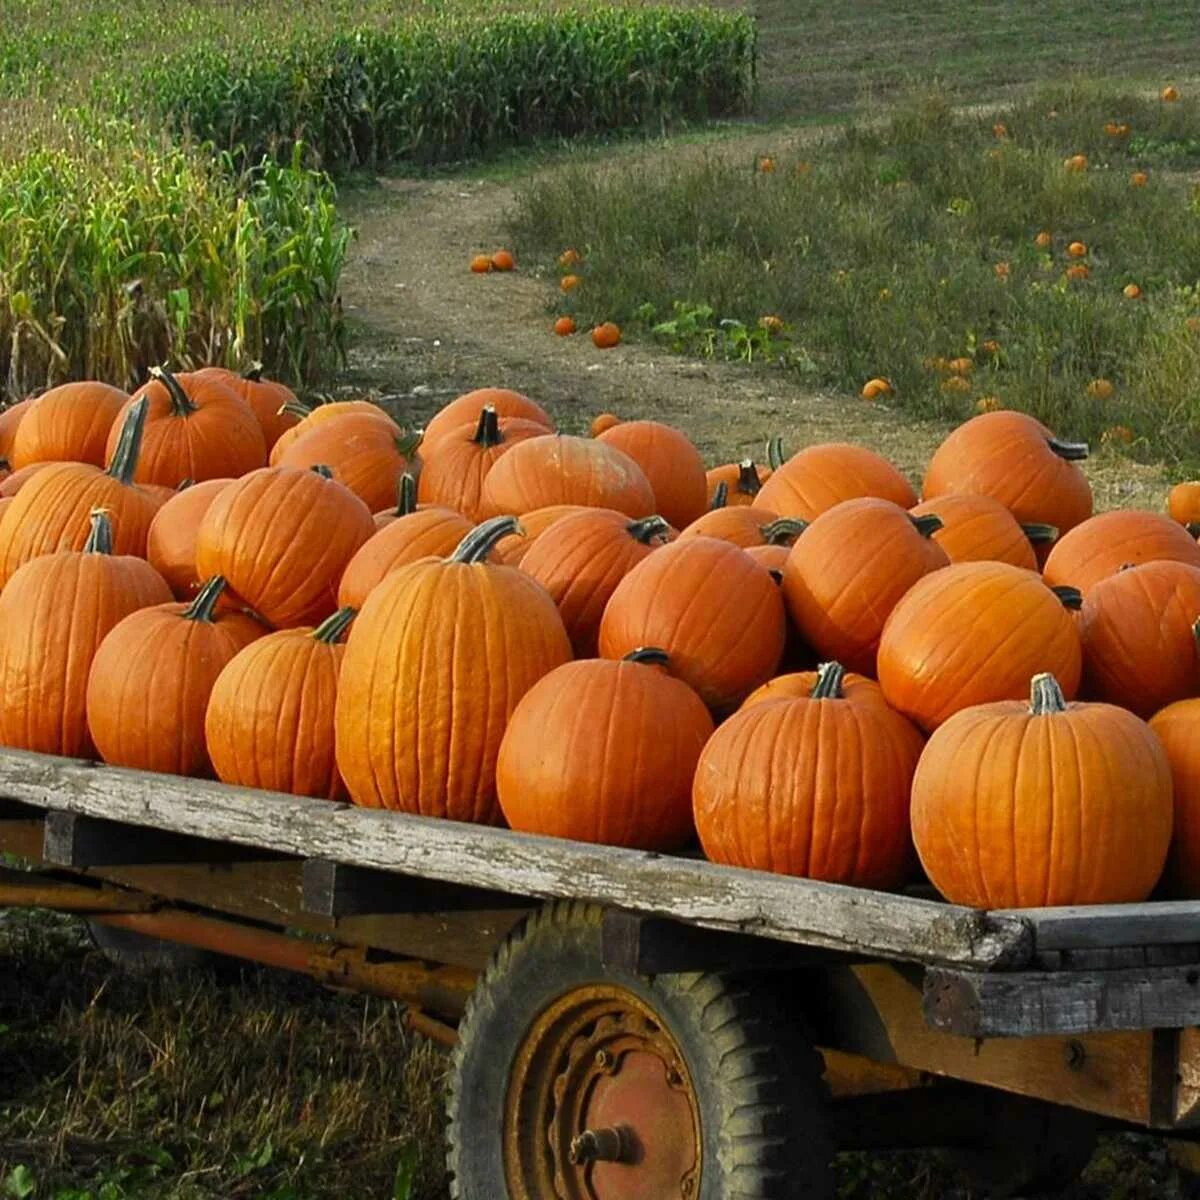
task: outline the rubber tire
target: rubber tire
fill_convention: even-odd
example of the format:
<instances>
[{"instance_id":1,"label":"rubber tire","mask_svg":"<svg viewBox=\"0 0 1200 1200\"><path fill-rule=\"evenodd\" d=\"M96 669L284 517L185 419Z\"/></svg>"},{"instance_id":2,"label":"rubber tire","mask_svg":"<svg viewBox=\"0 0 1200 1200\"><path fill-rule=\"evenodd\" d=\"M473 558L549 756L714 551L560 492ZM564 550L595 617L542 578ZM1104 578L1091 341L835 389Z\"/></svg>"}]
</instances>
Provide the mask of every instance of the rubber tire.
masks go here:
<instances>
[{"instance_id":1,"label":"rubber tire","mask_svg":"<svg viewBox=\"0 0 1200 1200\"><path fill-rule=\"evenodd\" d=\"M501 1200L506 1191L502 1157L502 1117L511 1067L531 1020L548 1004L577 986L604 981L624 986L651 1006L681 1048L695 1086L702 1130L702 1167L698 1200L832 1200L834 1189L832 1166L833 1147L820 1057L776 1002L767 983L704 972L648 978L601 966L601 908L577 903L551 903L531 915L500 945L475 989L459 1029L448 1096L448 1162L452 1200Z\"/></svg>"},{"instance_id":2,"label":"rubber tire","mask_svg":"<svg viewBox=\"0 0 1200 1200\"><path fill-rule=\"evenodd\" d=\"M112 926L96 921L88 921L89 934L93 943L111 962L132 974L150 974L161 971L179 972L207 968L219 961L219 957L205 950L153 937L127 929Z\"/></svg>"}]
</instances>

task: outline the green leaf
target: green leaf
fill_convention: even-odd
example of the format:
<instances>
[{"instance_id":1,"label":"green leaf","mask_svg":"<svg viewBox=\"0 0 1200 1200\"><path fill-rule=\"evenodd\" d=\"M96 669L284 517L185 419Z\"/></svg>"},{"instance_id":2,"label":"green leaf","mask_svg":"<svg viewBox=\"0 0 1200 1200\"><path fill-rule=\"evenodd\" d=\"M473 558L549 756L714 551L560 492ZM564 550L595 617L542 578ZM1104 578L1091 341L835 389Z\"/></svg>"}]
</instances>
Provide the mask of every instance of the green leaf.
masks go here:
<instances>
[{"instance_id":1,"label":"green leaf","mask_svg":"<svg viewBox=\"0 0 1200 1200\"><path fill-rule=\"evenodd\" d=\"M24 1200L35 1192L37 1185L36 1180L29 1167L19 1164L10 1171L5 1180L4 1187L4 1195L15 1200Z\"/></svg>"},{"instance_id":2,"label":"green leaf","mask_svg":"<svg viewBox=\"0 0 1200 1200\"><path fill-rule=\"evenodd\" d=\"M402 1149L394 1178L392 1200L412 1200L416 1183L416 1178L419 1159L417 1146L410 1142Z\"/></svg>"}]
</instances>

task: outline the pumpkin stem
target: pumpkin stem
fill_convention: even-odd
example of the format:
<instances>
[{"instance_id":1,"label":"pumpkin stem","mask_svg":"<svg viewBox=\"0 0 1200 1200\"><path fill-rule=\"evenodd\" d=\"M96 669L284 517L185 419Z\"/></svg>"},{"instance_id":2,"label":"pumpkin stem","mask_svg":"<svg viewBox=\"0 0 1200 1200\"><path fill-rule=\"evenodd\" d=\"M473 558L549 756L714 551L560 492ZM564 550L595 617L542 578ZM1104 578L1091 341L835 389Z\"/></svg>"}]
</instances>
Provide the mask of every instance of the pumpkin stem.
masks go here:
<instances>
[{"instance_id":1,"label":"pumpkin stem","mask_svg":"<svg viewBox=\"0 0 1200 1200\"><path fill-rule=\"evenodd\" d=\"M1057 679L1050 673L1040 673L1032 677L1030 695L1030 713L1038 716L1067 711L1067 703Z\"/></svg>"},{"instance_id":2,"label":"pumpkin stem","mask_svg":"<svg viewBox=\"0 0 1200 1200\"><path fill-rule=\"evenodd\" d=\"M324 464L316 464L309 468L312 472L324 479L333 480L333 473L332 468Z\"/></svg>"},{"instance_id":3,"label":"pumpkin stem","mask_svg":"<svg viewBox=\"0 0 1200 1200\"><path fill-rule=\"evenodd\" d=\"M260 382L262 378L263 367L263 363L258 361L253 361L242 374L242 379L252 382Z\"/></svg>"},{"instance_id":4,"label":"pumpkin stem","mask_svg":"<svg viewBox=\"0 0 1200 1200\"><path fill-rule=\"evenodd\" d=\"M929 538L935 533L944 527L944 522L935 514L924 514L926 515L914 516L910 515L909 518L913 526L922 537Z\"/></svg>"},{"instance_id":5,"label":"pumpkin stem","mask_svg":"<svg viewBox=\"0 0 1200 1200\"><path fill-rule=\"evenodd\" d=\"M410 515L417 510L417 485L415 476L409 472L404 472L399 476L397 491L397 505L394 513L398 517Z\"/></svg>"},{"instance_id":6,"label":"pumpkin stem","mask_svg":"<svg viewBox=\"0 0 1200 1200\"><path fill-rule=\"evenodd\" d=\"M1023 523L1021 527L1030 543L1047 545L1056 541L1059 535L1059 531L1057 527L1049 524Z\"/></svg>"},{"instance_id":7,"label":"pumpkin stem","mask_svg":"<svg viewBox=\"0 0 1200 1200\"><path fill-rule=\"evenodd\" d=\"M635 663L665 666L669 665L669 654L664 650L657 647L638 647L624 656L622 661Z\"/></svg>"},{"instance_id":8,"label":"pumpkin stem","mask_svg":"<svg viewBox=\"0 0 1200 1200\"><path fill-rule=\"evenodd\" d=\"M466 534L446 561L460 563L482 563L498 542L503 538L514 534L524 536L525 531L515 516L506 515L491 518L478 525Z\"/></svg>"},{"instance_id":9,"label":"pumpkin stem","mask_svg":"<svg viewBox=\"0 0 1200 1200\"><path fill-rule=\"evenodd\" d=\"M782 517L761 527L760 531L768 545L788 545L801 535L808 526L808 522L801 519Z\"/></svg>"},{"instance_id":10,"label":"pumpkin stem","mask_svg":"<svg viewBox=\"0 0 1200 1200\"><path fill-rule=\"evenodd\" d=\"M217 601L226 586L226 579L218 574L206 581L192 602L184 611L182 615L184 619L211 623Z\"/></svg>"},{"instance_id":11,"label":"pumpkin stem","mask_svg":"<svg viewBox=\"0 0 1200 1200\"><path fill-rule=\"evenodd\" d=\"M777 568L769 568L768 572L777 585L782 586L784 579L783 572Z\"/></svg>"},{"instance_id":12,"label":"pumpkin stem","mask_svg":"<svg viewBox=\"0 0 1200 1200\"><path fill-rule=\"evenodd\" d=\"M401 433L395 440L396 448L400 455L407 460L412 458L423 440L423 430L418 430L410 433ZM497 431L497 440L500 440L498 430ZM381 410L381 416L387 416Z\"/></svg>"},{"instance_id":13,"label":"pumpkin stem","mask_svg":"<svg viewBox=\"0 0 1200 1200\"><path fill-rule=\"evenodd\" d=\"M779 435L773 435L766 444L766 452L768 464L773 471L785 465L785 458L783 448L783 438Z\"/></svg>"},{"instance_id":14,"label":"pumpkin stem","mask_svg":"<svg viewBox=\"0 0 1200 1200\"><path fill-rule=\"evenodd\" d=\"M192 477L187 477L178 484L175 489L176 492L182 492L195 485L195 481Z\"/></svg>"},{"instance_id":15,"label":"pumpkin stem","mask_svg":"<svg viewBox=\"0 0 1200 1200\"><path fill-rule=\"evenodd\" d=\"M644 544L648 544L656 537L668 535L670 528L668 522L662 517L657 514L631 522L626 527L627 532L636 540Z\"/></svg>"},{"instance_id":16,"label":"pumpkin stem","mask_svg":"<svg viewBox=\"0 0 1200 1200\"><path fill-rule=\"evenodd\" d=\"M150 375L167 389L171 402L173 415L183 417L187 416L196 411L196 406L191 400L176 377L164 367L153 366L149 371Z\"/></svg>"},{"instance_id":17,"label":"pumpkin stem","mask_svg":"<svg viewBox=\"0 0 1200 1200\"><path fill-rule=\"evenodd\" d=\"M299 400L289 400L280 406L275 415L280 415L287 413L296 416L302 420L306 419L314 411L314 407L307 404Z\"/></svg>"},{"instance_id":18,"label":"pumpkin stem","mask_svg":"<svg viewBox=\"0 0 1200 1200\"><path fill-rule=\"evenodd\" d=\"M728 495L728 486L723 480L717 484L710 505L710 511L714 511L726 507Z\"/></svg>"},{"instance_id":19,"label":"pumpkin stem","mask_svg":"<svg viewBox=\"0 0 1200 1200\"><path fill-rule=\"evenodd\" d=\"M488 448L501 444L504 440L498 425L498 416L495 408L489 405L484 407L481 411L477 428L472 441L481 447Z\"/></svg>"},{"instance_id":20,"label":"pumpkin stem","mask_svg":"<svg viewBox=\"0 0 1200 1200\"><path fill-rule=\"evenodd\" d=\"M1200 538L1200 522L1190 522L1185 525L1185 527L1188 533L1194 538Z\"/></svg>"},{"instance_id":21,"label":"pumpkin stem","mask_svg":"<svg viewBox=\"0 0 1200 1200\"><path fill-rule=\"evenodd\" d=\"M761 482L759 478L758 470L753 460L746 458L738 464L739 473L736 488L740 492L750 495L757 495L761 488Z\"/></svg>"},{"instance_id":22,"label":"pumpkin stem","mask_svg":"<svg viewBox=\"0 0 1200 1200\"><path fill-rule=\"evenodd\" d=\"M149 402L148 397L143 396L130 406L122 425L113 459L107 470L107 474L127 486L132 484L140 453Z\"/></svg>"},{"instance_id":23,"label":"pumpkin stem","mask_svg":"<svg viewBox=\"0 0 1200 1200\"><path fill-rule=\"evenodd\" d=\"M113 551L113 534L111 521L106 510L97 507L90 512L90 531L83 548L83 552L111 555Z\"/></svg>"},{"instance_id":24,"label":"pumpkin stem","mask_svg":"<svg viewBox=\"0 0 1200 1200\"><path fill-rule=\"evenodd\" d=\"M1061 441L1051 436L1047 442L1052 451L1061 458L1070 461L1079 461L1087 458L1089 454L1089 448L1087 443L1073 443Z\"/></svg>"},{"instance_id":25,"label":"pumpkin stem","mask_svg":"<svg viewBox=\"0 0 1200 1200\"><path fill-rule=\"evenodd\" d=\"M317 641L328 644L333 644L338 642L357 614L358 610L350 605L340 609L324 620L313 632L312 637Z\"/></svg>"},{"instance_id":26,"label":"pumpkin stem","mask_svg":"<svg viewBox=\"0 0 1200 1200\"><path fill-rule=\"evenodd\" d=\"M844 699L843 684L845 673L845 669L839 662L834 661L820 664L817 670L817 680L810 694L812 699Z\"/></svg>"},{"instance_id":27,"label":"pumpkin stem","mask_svg":"<svg viewBox=\"0 0 1200 1200\"><path fill-rule=\"evenodd\" d=\"M11 464L9 458L0 458L0 470L4 470L6 471L11 470Z\"/></svg>"},{"instance_id":28,"label":"pumpkin stem","mask_svg":"<svg viewBox=\"0 0 1200 1200\"><path fill-rule=\"evenodd\" d=\"M1079 589L1065 585L1055 585L1050 588L1060 600L1064 607L1076 612L1082 608L1083 596Z\"/></svg>"}]
</instances>

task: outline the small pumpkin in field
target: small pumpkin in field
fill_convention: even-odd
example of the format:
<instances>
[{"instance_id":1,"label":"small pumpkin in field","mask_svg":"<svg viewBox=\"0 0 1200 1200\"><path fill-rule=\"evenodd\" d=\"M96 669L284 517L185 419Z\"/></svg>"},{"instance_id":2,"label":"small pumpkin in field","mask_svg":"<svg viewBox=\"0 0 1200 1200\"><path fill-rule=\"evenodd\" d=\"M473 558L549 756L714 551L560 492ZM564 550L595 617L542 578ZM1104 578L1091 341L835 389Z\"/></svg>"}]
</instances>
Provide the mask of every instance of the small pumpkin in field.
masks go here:
<instances>
[{"instance_id":1,"label":"small pumpkin in field","mask_svg":"<svg viewBox=\"0 0 1200 1200\"><path fill-rule=\"evenodd\" d=\"M1057 530L1051 525L1020 524L1000 502L984 495L947 493L909 509L912 516L935 515L943 523L931 536L946 553L951 562L1000 561L1031 570L1039 569L1034 546L1049 546L1057 537Z\"/></svg>"},{"instance_id":2,"label":"small pumpkin in field","mask_svg":"<svg viewBox=\"0 0 1200 1200\"><path fill-rule=\"evenodd\" d=\"M16 432L9 461L16 470L39 461L76 461L103 467L110 430L130 397L124 391L100 382L89 381L59 385L36 397L26 410Z\"/></svg>"},{"instance_id":3,"label":"small pumpkin in field","mask_svg":"<svg viewBox=\"0 0 1200 1200\"><path fill-rule=\"evenodd\" d=\"M553 332L560 337L564 337L569 336L575 333L577 329L576 323L572 317L568 316L562 316L556 319L553 328Z\"/></svg>"},{"instance_id":4,"label":"small pumpkin in field","mask_svg":"<svg viewBox=\"0 0 1200 1200\"><path fill-rule=\"evenodd\" d=\"M376 404L363 400L350 400L322 403L311 407L301 403L289 404L287 411L298 418L297 423L284 430L277 438L268 455L268 465L278 465L282 456L295 441L327 421L336 420L351 414L372 416L391 422L398 436L401 432L400 427Z\"/></svg>"},{"instance_id":5,"label":"small pumpkin in field","mask_svg":"<svg viewBox=\"0 0 1200 1200\"><path fill-rule=\"evenodd\" d=\"M1174 819L1172 841L1166 876L1171 896L1183 899L1200 898L1200 699L1190 698L1175 702L1154 715L1149 724L1165 750L1171 770L1173 786Z\"/></svg>"},{"instance_id":6,"label":"small pumpkin in field","mask_svg":"<svg viewBox=\"0 0 1200 1200\"><path fill-rule=\"evenodd\" d=\"M659 422L647 420L621 421L598 435L599 441L624 452L640 466L651 486L655 499L654 508L673 526L682 529L706 510L706 471L699 453L692 442L679 430Z\"/></svg>"},{"instance_id":7,"label":"small pumpkin in field","mask_svg":"<svg viewBox=\"0 0 1200 1200\"><path fill-rule=\"evenodd\" d=\"M1089 165L1087 155L1080 153L1069 156L1064 161L1064 165L1067 171L1077 173L1086 171Z\"/></svg>"},{"instance_id":8,"label":"small pumpkin in field","mask_svg":"<svg viewBox=\"0 0 1200 1200\"><path fill-rule=\"evenodd\" d=\"M481 274L485 274L493 271L493 264L491 256L484 254L475 254L470 261L470 269L472 273Z\"/></svg>"},{"instance_id":9,"label":"small pumpkin in field","mask_svg":"<svg viewBox=\"0 0 1200 1200\"><path fill-rule=\"evenodd\" d=\"M204 722L206 748L217 777L226 783L333 800L344 799L345 789L336 766L334 720L338 679L345 650L343 638L356 612L343 607L316 628L297 628L270 633L246 645L225 665L213 684Z\"/></svg>"},{"instance_id":10,"label":"small pumpkin in field","mask_svg":"<svg viewBox=\"0 0 1200 1200\"><path fill-rule=\"evenodd\" d=\"M849 443L828 443L811 446L794 455L773 472L752 501L754 505L783 516L812 521L822 513L845 500L871 496L891 501L903 508L911 507L918 500L911 486L897 469L880 456L864 448Z\"/></svg>"},{"instance_id":11,"label":"small pumpkin in field","mask_svg":"<svg viewBox=\"0 0 1200 1200\"><path fill-rule=\"evenodd\" d=\"M496 761L503 732L520 699L542 676L571 659L570 644L557 609L543 589L520 570L486 561L498 538L519 528L515 517L499 517L474 528L447 559L426 559L395 570L374 589L360 612L343 661L336 706L337 763L355 804L492 824L501 818L496 796Z\"/></svg>"},{"instance_id":12,"label":"small pumpkin in field","mask_svg":"<svg viewBox=\"0 0 1200 1200\"><path fill-rule=\"evenodd\" d=\"M1167 507L1170 518L1187 529L1193 537L1200 535L1200 481L1186 481L1173 486L1168 494Z\"/></svg>"},{"instance_id":13,"label":"small pumpkin in field","mask_svg":"<svg viewBox=\"0 0 1200 1200\"><path fill-rule=\"evenodd\" d=\"M501 743L497 765L499 805L510 827L519 831L645 850L672 851L686 844L693 834L691 787L697 760L714 727L701 699L685 684L668 674L669 658L663 651L641 648L618 661L592 659L560 665L532 686L515 708Z\"/></svg>"},{"instance_id":14,"label":"small pumpkin in field","mask_svg":"<svg viewBox=\"0 0 1200 1200\"><path fill-rule=\"evenodd\" d=\"M859 886L890 888L903 883L912 866L908 790L921 750L921 737L911 724L882 704L850 700L843 691L844 672L839 663L825 663L806 697L763 701L743 708L716 731L700 756L693 786L694 815L703 850L713 862Z\"/></svg>"},{"instance_id":15,"label":"small pumpkin in field","mask_svg":"<svg viewBox=\"0 0 1200 1200\"><path fill-rule=\"evenodd\" d=\"M883 378L876 377L867 381L863 386L860 394L863 399L871 401L890 395L893 390L889 381Z\"/></svg>"},{"instance_id":16,"label":"small pumpkin in field","mask_svg":"<svg viewBox=\"0 0 1200 1200\"><path fill-rule=\"evenodd\" d=\"M594 346L601 350L613 348L621 342L621 329L615 322L604 322L593 328L591 335Z\"/></svg>"},{"instance_id":17,"label":"small pumpkin in field","mask_svg":"<svg viewBox=\"0 0 1200 1200\"><path fill-rule=\"evenodd\" d=\"M1036 246L1040 249L1048 249L1052 246L1053 240L1053 234L1048 230L1042 230L1036 236L1034 240Z\"/></svg>"},{"instance_id":18,"label":"small pumpkin in field","mask_svg":"<svg viewBox=\"0 0 1200 1200\"><path fill-rule=\"evenodd\" d=\"M301 420L297 398L294 392L284 384L263 377L262 363L253 363L242 375L220 368L207 367L196 372L197 376L213 372L249 406L260 426L268 452L272 450L279 438Z\"/></svg>"},{"instance_id":19,"label":"small pumpkin in field","mask_svg":"<svg viewBox=\"0 0 1200 1200\"><path fill-rule=\"evenodd\" d=\"M1067 254L1069 258L1077 259L1085 257L1088 253L1088 247L1086 243L1077 240L1069 243L1067 247Z\"/></svg>"},{"instance_id":20,"label":"small pumpkin in field","mask_svg":"<svg viewBox=\"0 0 1200 1200\"><path fill-rule=\"evenodd\" d=\"M504 248L493 253L491 257L491 266L494 271L507 272L514 270L516 265L514 255Z\"/></svg>"},{"instance_id":21,"label":"small pumpkin in field","mask_svg":"<svg viewBox=\"0 0 1200 1200\"><path fill-rule=\"evenodd\" d=\"M1089 396L1102 401L1110 399L1115 393L1115 386L1110 379L1100 377L1090 380L1085 390Z\"/></svg>"},{"instance_id":22,"label":"small pumpkin in field","mask_svg":"<svg viewBox=\"0 0 1200 1200\"><path fill-rule=\"evenodd\" d=\"M111 765L182 775L202 775L210 771L204 731L205 715L212 687L224 667L240 650L267 631L243 611L215 611L226 581L218 577L208 580L190 603L169 603L141 609L116 624L101 643L92 662L87 689L88 726L99 755Z\"/></svg>"},{"instance_id":23,"label":"small pumpkin in field","mask_svg":"<svg viewBox=\"0 0 1200 1200\"><path fill-rule=\"evenodd\" d=\"M492 407L500 418L516 417L542 424L548 432L554 432L554 423L542 407L521 393L501 388L479 388L461 395L443 407L426 425L421 440L421 450L423 454L431 453L441 438L467 425L477 422L485 408Z\"/></svg>"},{"instance_id":24,"label":"small pumpkin in field","mask_svg":"<svg viewBox=\"0 0 1200 1200\"><path fill-rule=\"evenodd\" d=\"M190 599L198 589L200 581L196 568L196 542L201 521L216 497L233 481L229 479L217 479L195 484L176 493L159 509L150 525L147 536L146 558L166 580L177 600Z\"/></svg>"},{"instance_id":25,"label":"small pumpkin in field","mask_svg":"<svg viewBox=\"0 0 1200 1200\"><path fill-rule=\"evenodd\" d=\"M581 284L582 280L580 276L573 273L563 275L560 281L560 291L567 292L574 290Z\"/></svg>"},{"instance_id":26,"label":"small pumpkin in field","mask_svg":"<svg viewBox=\"0 0 1200 1200\"><path fill-rule=\"evenodd\" d=\"M1131 174L1130 180L1131 186L1139 188L1146 186L1149 180L1148 172L1143 171L1136 171Z\"/></svg>"},{"instance_id":27,"label":"small pumpkin in field","mask_svg":"<svg viewBox=\"0 0 1200 1200\"><path fill-rule=\"evenodd\" d=\"M1160 98L1164 103L1174 103L1179 100L1180 94L1177 88L1171 84L1161 89Z\"/></svg>"},{"instance_id":28,"label":"small pumpkin in field","mask_svg":"<svg viewBox=\"0 0 1200 1200\"><path fill-rule=\"evenodd\" d=\"M912 832L921 861L933 885L951 902L983 909L1144 901L1157 882L1166 859L1173 821L1171 772L1166 754L1148 725L1126 710L1102 703L1068 703L1052 674L1042 673L1032 678L1030 700L985 704L956 714L932 735L921 757L912 785Z\"/></svg>"},{"instance_id":29,"label":"small pumpkin in field","mask_svg":"<svg viewBox=\"0 0 1200 1200\"><path fill-rule=\"evenodd\" d=\"M1128 283L1122 290L1125 298L1133 300L1142 298L1142 290L1138 284L1134 283Z\"/></svg>"},{"instance_id":30,"label":"small pumpkin in field","mask_svg":"<svg viewBox=\"0 0 1200 1200\"><path fill-rule=\"evenodd\" d=\"M1068 266L1064 274L1067 279L1076 282L1085 280L1090 277L1090 269L1086 264L1077 263Z\"/></svg>"}]
</instances>

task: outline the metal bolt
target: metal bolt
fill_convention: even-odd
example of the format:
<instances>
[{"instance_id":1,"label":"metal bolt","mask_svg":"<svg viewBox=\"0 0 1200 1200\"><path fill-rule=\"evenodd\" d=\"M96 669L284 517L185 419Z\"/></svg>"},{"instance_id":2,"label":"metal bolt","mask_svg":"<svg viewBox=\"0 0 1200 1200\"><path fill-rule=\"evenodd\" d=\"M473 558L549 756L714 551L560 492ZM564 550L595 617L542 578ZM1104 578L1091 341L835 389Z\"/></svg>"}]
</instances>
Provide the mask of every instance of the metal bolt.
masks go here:
<instances>
[{"instance_id":1,"label":"metal bolt","mask_svg":"<svg viewBox=\"0 0 1200 1200\"><path fill-rule=\"evenodd\" d=\"M612 1162L620 1162L627 1161L630 1148L628 1140L620 1126L593 1130L587 1129L572 1139L569 1149L569 1161L574 1164L599 1161Z\"/></svg>"},{"instance_id":2,"label":"metal bolt","mask_svg":"<svg viewBox=\"0 0 1200 1200\"><path fill-rule=\"evenodd\" d=\"M668 1068L667 1075L667 1082L672 1087L680 1087L683 1083L683 1078L680 1072L674 1068Z\"/></svg>"}]
</instances>

